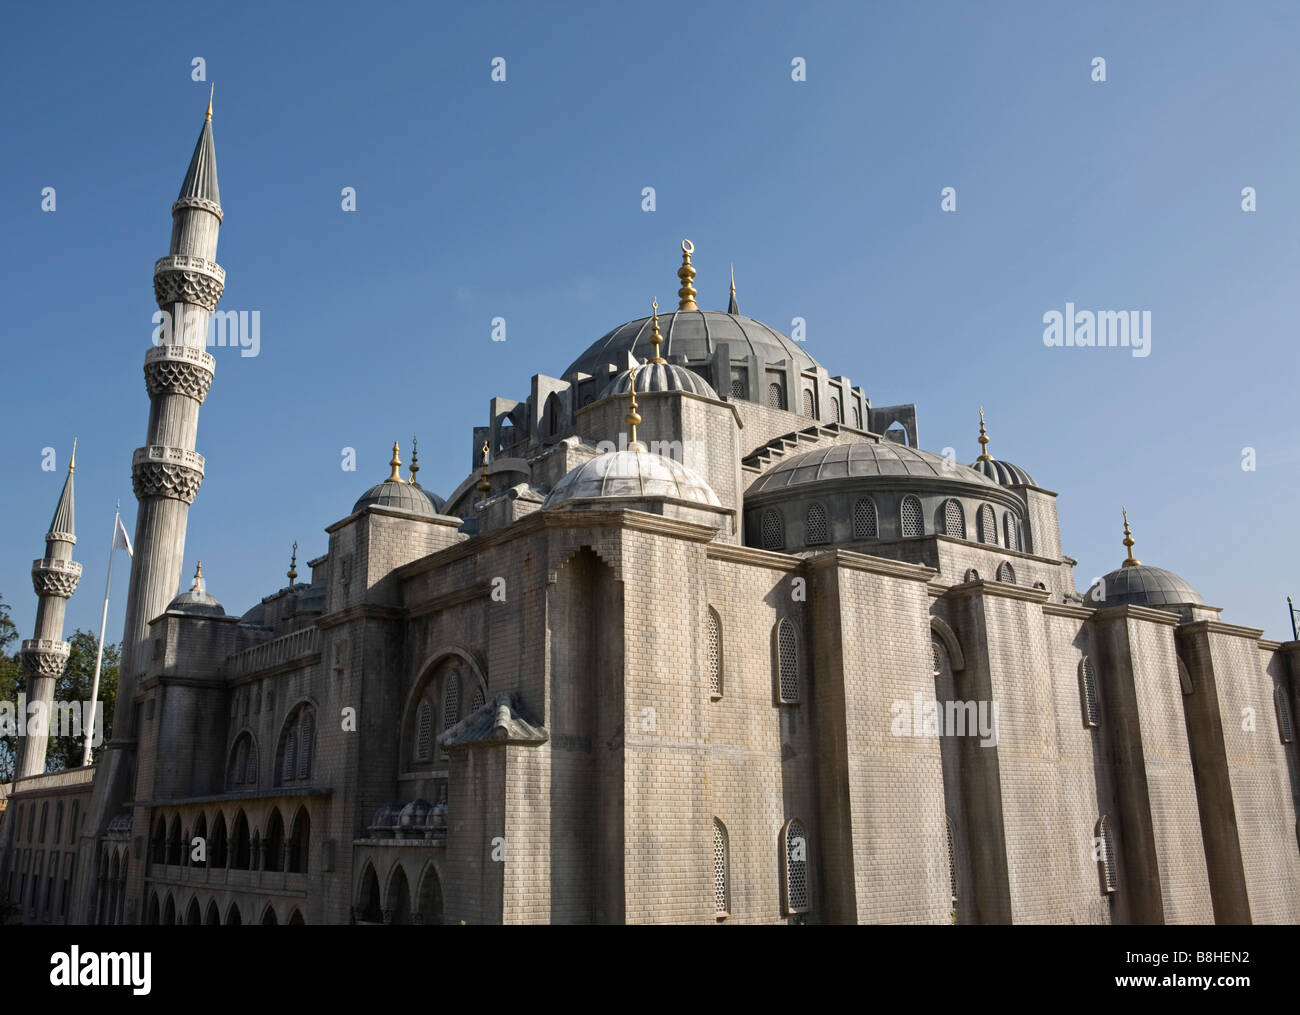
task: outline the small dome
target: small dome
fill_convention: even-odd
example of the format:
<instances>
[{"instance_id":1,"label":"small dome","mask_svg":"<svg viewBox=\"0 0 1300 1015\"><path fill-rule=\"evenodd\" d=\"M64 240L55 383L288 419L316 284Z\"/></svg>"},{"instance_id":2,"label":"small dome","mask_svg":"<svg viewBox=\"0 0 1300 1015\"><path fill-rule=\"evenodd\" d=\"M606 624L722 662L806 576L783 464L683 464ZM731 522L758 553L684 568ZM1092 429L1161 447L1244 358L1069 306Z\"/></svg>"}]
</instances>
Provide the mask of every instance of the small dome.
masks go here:
<instances>
[{"instance_id":1,"label":"small dome","mask_svg":"<svg viewBox=\"0 0 1300 1015\"><path fill-rule=\"evenodd\" d=\"M394 828L398 825L403 806L395 802L390 802L383 805L376 811L370 827L370 831L378 833L380 837L392 837Z\"/></svg>"},{"instance_id":2,"label":"small dome","mask_svg":"<svg viewBox=\"0 0 1300 1015\"><path fill-rule=\"evenodd\" d=\"M647 362L633 369L626 370L613 379L599 396L605 398L614 395L628 395L631 376L636 375L636 393L666 392L673 391L686 392L717 400L718 394L701 376L692 370L676 364Z\"/></svg>"},{"instance_id":3,"label":"small dome","mask_svg":"<svg viewBox=\"0 0 1300 1015\"><path fill-rule=\"evenodd\" d=\"M1085 605L1102 606L1129 605L1164 607L1183 605L1204 605L1204 601L1194 587L1177 575L1158 567L1140 564L1117 569L1106 575L1090 588L1084 598Z\"/></svg>"},{"instance_id":4,"label":"small dome","mask_svg":"<svg viewBox=\"0 0 1300 1015\"><path fill-rule=\"evenodd\" d=\"M940 456L904 445L886 441L878 443L867 442L835 445L815 449L783 460L753 482L746 492L747 499L757 494L835 479L878 477L882 478L913 477L971 483L986 488L993 482L981 473Z\"/></svg>"},{"instance_id":5,"label":"small dome","mask_svg":"<svg viewBox=\"0 0 1300 1015\"><path fill-rule=\"evenodd\" d=\"M197 568L194 582L190 589L174 598L167 606L167 611L196 616L226 616L222 604L207 592L202 574L200 561Z\"/></svg>"},{"instance_id":6,"label":"small dome","mask_svg":"<svg viewBox=\"0 0 1300 1015\"><path fill-rule=\"evenodd\" d=\"M433 805L423 799L417 799L405 805L400 812L397 825L404 829L423 829Z\"/></svg>"},{"instance_id":7,"label":"small dome","mask_svg":"<svg viewBox=\"0 0 1300 1015\"><path fill-rule=\"evenodd\" d=\"M440 513L431 496L418 486L412 487L408 482L390 479L376 485L366 492L353 506L353 514L368 506L385 506L411 514L423 516L431 516Z\"/></svg>"},{"instance_id":8,"label":"small dome","mask_svg":"<svg viewBox=\"0 0 1300 1015\"><path fill-rule=\"evenodd\" d=\"M974 462L970 467L1002 486L1019 485L1037 486L1030 473L1011 463L991 458Z\"/></svg>"},{"instance_id":9,"label":"small dome","mask_svg":"<svg viewBox=\"0 0 1300 1015\"><path fill-rule=\"evenodd\" d=\"M560 506L575 501L611 498L625 498L630 500L673 499L720 507L718 497L706 481L691 469L668 456L651 453L647 450L627 450L599 455L571 470L556 485L543 503L543 509Z\"/></svg>"}]
</instances>

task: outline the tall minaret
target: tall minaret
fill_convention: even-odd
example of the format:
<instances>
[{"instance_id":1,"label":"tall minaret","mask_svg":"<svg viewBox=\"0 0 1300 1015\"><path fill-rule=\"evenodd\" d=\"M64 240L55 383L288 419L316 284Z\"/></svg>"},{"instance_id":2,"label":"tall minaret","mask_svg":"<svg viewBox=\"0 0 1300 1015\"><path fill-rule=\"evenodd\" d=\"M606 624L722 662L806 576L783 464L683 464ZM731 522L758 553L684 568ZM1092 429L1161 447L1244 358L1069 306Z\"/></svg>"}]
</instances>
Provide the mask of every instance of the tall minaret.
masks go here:
<instances>
[{"instance_id":1,"label":"tall minaret","mask_svg":"<svg viewBox=\"0 0 1300 1015\"><path fill-rule=\"evenodd\" d=\"M17 777L22 778L43 773L45 769L52 701L56 682L63 673L70 651L69 644L62 640L66 602L76 590L83 566L70 558L75 541L74 494L75 440L68 472L56 510L45 538L46 550L44 557L33 562L31 576L38 599L34 638L23 642L21 648L22 667L25 674L29 715L41 715L45 720L37 727L28 719L27 735L21 739ZM34 702L41 702L41 711L33 714L31 707Z\"/></svg>"},{"instance_id":2,"label":"tall minaret","mask_svg":"<svg viewBox=\"0 0 1300 1015\"><path fill-rule=\"evenodd\" d=\"M214 376L215 359L205 351L209 319L224 289L225 271L215 262L218 234L223 215L219 200L210 97L206 117L178 198L172 207L173 221L169 254L155 262L154 289L158 308L165 316L157 345L146 352L144 373L151 404L145 446L135 450L132 463L133 488L139 504L122 645L113 740L134 740L134 715L131 705L142 664L140 648L147 637L148 625L177 594L182 573L188 512L204 476L204 458L195 451L199 411ZM170 342L164 326L170 320Z\"/></svg>"}]
</instances>

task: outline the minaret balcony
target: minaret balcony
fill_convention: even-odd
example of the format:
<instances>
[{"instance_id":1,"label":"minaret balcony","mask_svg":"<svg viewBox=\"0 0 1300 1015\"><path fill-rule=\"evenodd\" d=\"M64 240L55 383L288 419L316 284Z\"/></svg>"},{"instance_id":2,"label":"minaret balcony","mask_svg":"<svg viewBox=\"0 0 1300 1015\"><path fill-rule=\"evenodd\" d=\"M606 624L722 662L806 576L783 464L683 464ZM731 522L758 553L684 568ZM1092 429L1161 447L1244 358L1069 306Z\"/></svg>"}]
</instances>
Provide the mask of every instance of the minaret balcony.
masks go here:
<instances>
[{"instance_id":1,"label":"minaret balcony","mask_svg":"<svg viewBox=\"0 0 1300 1015\"><path fill-rule=\"evenodd\" d=\"M210 387L215 370L215 358L201 349L174 344L165 344L149 349L146 353L144 371L148 392L151 398L161 394L181 394L193 398L201 404L205 399Z\"/></svg>"},{"instance_id":2,"label":"minaret balcony","mask_svg":"<svg viewBox=\"0 0 1300 1015\"><path fill-rule=\"evenodd\" d=\"M63 598L70 598L75 591L82 573L82 566L79 562L54 558L45 558L32 561L31 575L35 592L39 596L55 596Z\"/></svg>"},{"instance_id":3,"label":"minaret balcony","mask_svg":"<svg viewBox=\"0 0 1300 1015\"><path fill-rule=\"evenodd\" d=\"M216 307L224 290L225 270L215 262L194 255L169 255L155 261L154 286L157 305L162 309L166 309L178 303L190 304L211 311Z\"/></svg>"},{"instance_id":4,"label":"minaret balcony","mask_svg":"<svg viewBox=\"0 0 1300 1015\"><path fill-rule=\"evenodd\" d=\"M62 674L70 654L70 646L68 642L48 639L25 639L21 644L21 657L23 669L28 676L57 678Z\"/></svg>"},{"instance_id":5,"label":"minaret balcony","mask_svg":"<svg viewBox=\"0 0 1300 1015\"><path fill-rule=\"evenodd\" d=\"M132 473L135 496L141 500L150 497L165 497L180 500L188 504L193 502L204 475L204 457L196 452L178 447L153 445L137 448L133 455Z\"/></svg>"}]
</instances>

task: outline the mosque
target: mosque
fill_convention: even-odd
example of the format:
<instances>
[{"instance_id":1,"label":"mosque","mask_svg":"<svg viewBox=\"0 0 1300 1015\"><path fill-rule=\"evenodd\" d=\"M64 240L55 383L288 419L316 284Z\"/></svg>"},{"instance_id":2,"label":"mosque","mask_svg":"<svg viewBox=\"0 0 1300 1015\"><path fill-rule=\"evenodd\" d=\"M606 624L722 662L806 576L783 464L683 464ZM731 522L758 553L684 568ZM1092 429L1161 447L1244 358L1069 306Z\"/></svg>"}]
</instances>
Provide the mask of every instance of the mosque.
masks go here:
<instances>
[{"instance_id":1,"label":"mosque","mask_svg":"<svg viewBox=\"0 0 1300 1015\"><path fill-rule=\"evenodd\" d=\"M1080 595L1059 533L1056 495L1025 469L993 456L981 412L978 457L968 466L921 449L914 405L879 406L780 332L740 313L733 283L726 311L700 309L689 240L677 268L678 306L613 327L555 376L536 375L525 398L492 397L487 422L469 434L469 473L445 498L420 486L415 447L327 527L328 548L245 613L227 613L185 551L187 515L205 477L197 418L214 380L214 357L183 340L147 349L148 441L131 456L137 511L114 726L96 766L45 774L45 742L28 735L0 827L0 887L29 923L169 924L868 923L1300 923L1300 763L1295 736L1300 647L1230 623L1175 573L1138 561L1127 516L1120 565ZM173 211L170 250L153 268L156 303L207 324L223 293L225 270L215 261L222 217L210 107ZM48 700L68 655L62 612L78 581L72 467L32 577L39 604L34 637L21 645L29 698ZM995 714L995 735L934 735L895 723L900 702L948 719Z\"/></svg>"}]
</instances>

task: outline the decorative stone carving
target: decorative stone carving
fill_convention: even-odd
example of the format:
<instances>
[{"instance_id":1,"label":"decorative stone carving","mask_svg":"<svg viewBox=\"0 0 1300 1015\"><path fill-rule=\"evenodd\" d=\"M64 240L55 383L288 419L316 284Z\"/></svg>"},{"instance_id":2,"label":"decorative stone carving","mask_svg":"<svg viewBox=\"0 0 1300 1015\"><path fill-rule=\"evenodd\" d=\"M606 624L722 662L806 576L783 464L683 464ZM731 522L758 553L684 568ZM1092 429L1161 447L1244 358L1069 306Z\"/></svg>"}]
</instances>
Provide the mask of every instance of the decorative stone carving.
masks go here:
<instances>
[{"instance_id":1,"label":"decorative stone carving","mask_svg":"<svg viewBox=\"0 0 1300 1015\"><path fill-rule=\"evenodd\" d=\"M196 364L172 359L163 359L145 363L144 371L147 389L150 397L168 393L182 394L190 397L202 404L206 398L214 373Z\"/></svg>"},{"instance_id":2,"label":"decorative stone carving","mask_svg":"<svg viewBox=\"0 0 1300 1015\"><path fill-rule=\"evenodd\" d=\"M215 309L224 289L225 270L214 262L198 257L183 255L172 255L160 259L155 263L154 284L156 302L160 309L167 310L175 304L183 302L197 306L210 311Z\"/></svg>"},{"instance_id":3,"label":"decorative stone carving","mask_svg":"<svg viewBox=\"0 0 1300 1015\"><path fill-rule=\"evenodd\" d=\"M186 449L162 446L148 446L137 449L133 457L133 487L138 500L148 497L169 497L191 505L196 496L204 475L204 460L202 456Z\"/></svg>"},{"instance_id":4,"label":"decorative stone carving","mask_svg":"<svg viewBox=\"0 0 1300 1015\"><path fill-rule=\"evenodd\" d=\"M30 639L22 641L21 660L24 673L31 678L57 678L62 675L70 653L70 646L68 642L45 639Z\"/></svg>"},{"instance_id":5,"label":"decorative stone carving","mask_svg":"<svg viewBox=\"0 0 1300 1015\"><path fill-rule=\"evenodd\" d=\"M34 589L38 596L57 596L63 598L70 598L75 591L82 572L82 564L73 561L46 558L33 561L31 572Z\"/></svg>"},{"instance_id":6,"label":"decorative stone carving","mask_svg":"<svg viewBox=\"0 0 1300 1015\"><path fill-rule=\"evenodd\" d=\"M223 211L220 205L212 200L195 196L179 199L172 205L172 213L189 208L197 208L211 212L221 221L223 217Z\"/></svg>"}]
</instances>

